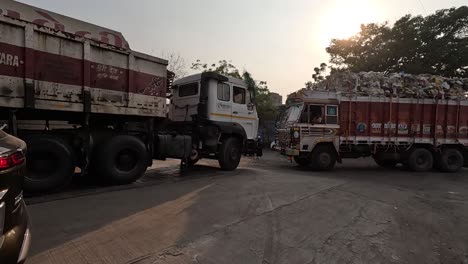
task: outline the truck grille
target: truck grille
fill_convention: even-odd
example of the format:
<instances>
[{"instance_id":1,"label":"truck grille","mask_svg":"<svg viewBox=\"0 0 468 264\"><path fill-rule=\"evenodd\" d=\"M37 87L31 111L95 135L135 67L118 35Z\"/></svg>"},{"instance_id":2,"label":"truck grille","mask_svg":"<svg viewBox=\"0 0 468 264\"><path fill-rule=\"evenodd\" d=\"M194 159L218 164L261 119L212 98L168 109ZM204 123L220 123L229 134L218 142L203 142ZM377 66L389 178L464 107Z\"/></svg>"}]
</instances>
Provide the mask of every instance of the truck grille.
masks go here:
<instances>
[{"instance_id":1,"label":"truck grille","mask_svg":"<svg viewBox=\"0 0 468 264\"><path fill-rule=\"evenodd\" d=\"M282 150L290 145L291 138L290 131L289 129L278 129L277 134L279 145Z\"/></svg>"}]
</instances>

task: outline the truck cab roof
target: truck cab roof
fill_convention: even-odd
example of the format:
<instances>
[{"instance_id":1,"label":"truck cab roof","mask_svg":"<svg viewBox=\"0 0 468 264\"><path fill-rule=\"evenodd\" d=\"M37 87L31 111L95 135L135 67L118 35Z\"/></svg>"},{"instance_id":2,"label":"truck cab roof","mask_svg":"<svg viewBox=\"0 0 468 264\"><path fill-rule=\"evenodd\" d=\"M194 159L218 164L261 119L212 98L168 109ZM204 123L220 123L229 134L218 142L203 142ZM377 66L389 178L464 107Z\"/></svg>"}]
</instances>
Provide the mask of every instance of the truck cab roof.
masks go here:
<instances>
[{"instance_id":1,"label":"truck cab roof","mask_svg":"<svg viewBox=\"0 0 468 264\"><path fill-rule=\"evenodd\" d=\"M192 75L176 80L173 85L177 85L189 83L196 82L201 80L203 75L211 74L209 75L213 77L213 78L221 80L226 79L227 79L227 82L239 85L240 86L246 87L246 85L244 81L240 79L213 72L207 72L203 73L200 73Z\"/></svg>"}]
</instances>

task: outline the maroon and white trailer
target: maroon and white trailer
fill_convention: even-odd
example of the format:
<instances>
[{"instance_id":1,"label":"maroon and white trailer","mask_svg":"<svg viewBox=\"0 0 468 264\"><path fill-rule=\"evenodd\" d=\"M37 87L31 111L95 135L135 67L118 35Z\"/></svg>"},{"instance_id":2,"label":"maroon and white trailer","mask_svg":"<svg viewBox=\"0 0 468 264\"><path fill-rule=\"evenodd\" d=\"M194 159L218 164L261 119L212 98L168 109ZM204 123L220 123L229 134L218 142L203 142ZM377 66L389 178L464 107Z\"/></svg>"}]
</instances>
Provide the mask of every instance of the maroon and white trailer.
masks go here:
<instances>
[{"instance_id":1,"label":"maroon and white trailer","mask_svg":"<svg viewBox=\"0 0 468 264\"><path fill-rule=\"evenodd\" d=\"M10 132L23 138L28 144L28 175L25 180L25 189L34 192L49 191L65 185L72 177L78 166L83 174L98 175L101 180L116 184L125 184L138 179L152 162L153 158L162 159L169 157L179 158L192 164L202 157L219 159L222 169L235 169L239 163L243 146L252 146L243 129L232 129L231 125L222 124L205 136L199 128L208 126L200 122L209 121L209 116L197 113L198 105L209 104L216 105L217 98L200 97L204 89L215 89L218 82L225 83L231 90L235 82L237 88L246 90L242 83L220 75L206 73L190 78L191 83L182 83L181 87L175 86L170 91L171 75L167 70L167 60L133 51L121 33L45 10L10 0L1 0L0 5L0 119L8 122ZM167 125L169 111L167 93L187 89L174 98L186 99L185 94L196 100L194 110L180 122ZM256 112L250 111L250 119L257 123ZM228 100L224 105L230 109L234 101ZM247 108L248 102L244 99L243 105ZM173 102L176 106L182 103Z\"/></svg>"}]
</instances>

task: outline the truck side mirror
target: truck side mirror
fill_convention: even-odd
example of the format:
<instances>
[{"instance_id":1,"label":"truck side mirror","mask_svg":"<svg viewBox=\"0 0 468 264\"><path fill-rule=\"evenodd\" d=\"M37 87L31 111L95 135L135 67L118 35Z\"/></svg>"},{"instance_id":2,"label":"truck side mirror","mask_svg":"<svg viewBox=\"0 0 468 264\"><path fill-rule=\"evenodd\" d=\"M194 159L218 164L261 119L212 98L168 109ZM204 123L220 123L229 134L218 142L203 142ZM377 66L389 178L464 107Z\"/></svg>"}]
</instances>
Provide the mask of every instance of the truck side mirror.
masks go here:
<instances>
[{"instance_id":1,"label":"truck side mirror","mask_svg":"<svg viewBox=\"0 0 468 264\"><path fill-rule=\"evenodd\" d=\"M248 103L248 105L247 106L249 111L253 111L255 106L254 103Z\"/></svg>"}]
</instances>

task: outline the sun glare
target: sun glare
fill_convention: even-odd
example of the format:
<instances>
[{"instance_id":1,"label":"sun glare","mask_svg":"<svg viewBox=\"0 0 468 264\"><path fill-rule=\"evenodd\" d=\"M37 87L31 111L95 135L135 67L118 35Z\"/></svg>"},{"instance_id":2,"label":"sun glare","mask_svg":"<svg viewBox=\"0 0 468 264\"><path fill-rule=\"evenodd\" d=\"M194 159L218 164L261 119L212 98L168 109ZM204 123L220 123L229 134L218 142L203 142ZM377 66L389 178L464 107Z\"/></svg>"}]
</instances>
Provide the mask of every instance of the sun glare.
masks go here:
<instances>
[{"instance_id":1,"label":"sun glare","mask_svg":"<svg viewBox=\"0 0 468 264\"><path fill-rule=\"evenodd\" d=\"M377 1L373 0L336 0L332 2L331 1L329 9L321 16L320 23L320 30L319 37L321 45L328 46L332 38L337 38L341 39L350 37L359 32L361 23L382 22L381 20L382 14Z\"/></svg>"}]
</instances>

